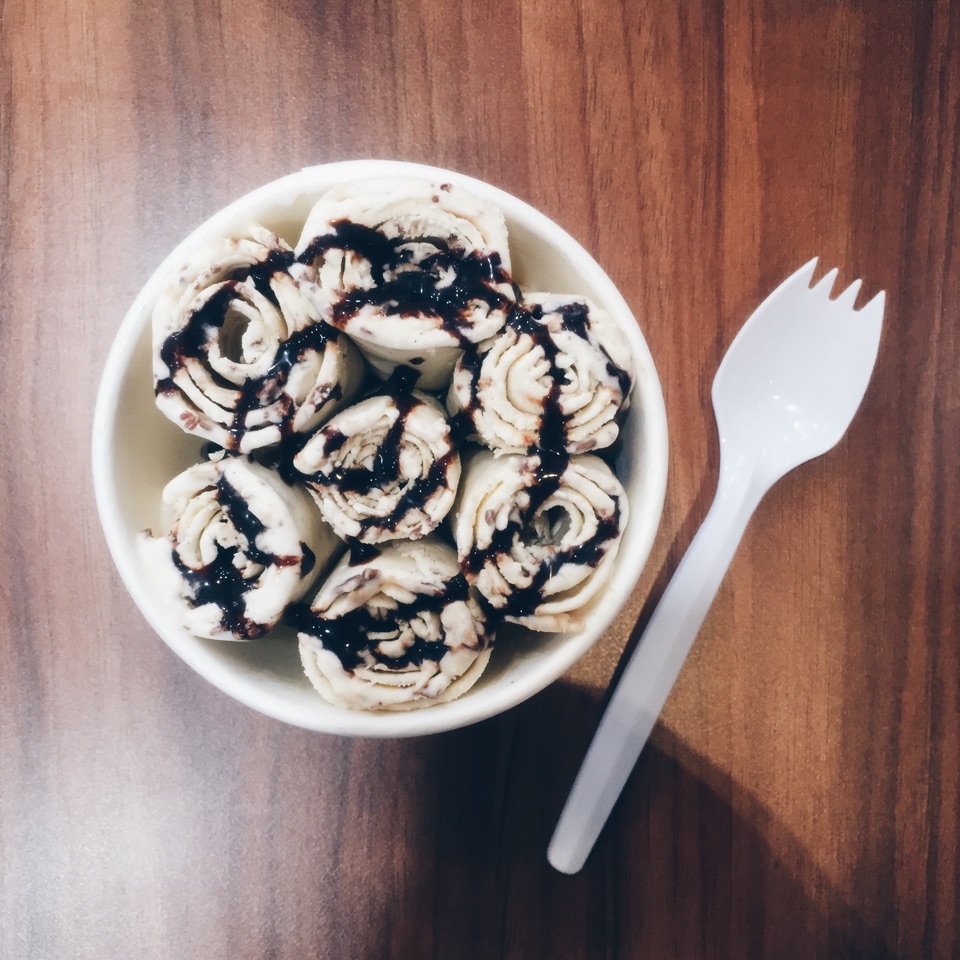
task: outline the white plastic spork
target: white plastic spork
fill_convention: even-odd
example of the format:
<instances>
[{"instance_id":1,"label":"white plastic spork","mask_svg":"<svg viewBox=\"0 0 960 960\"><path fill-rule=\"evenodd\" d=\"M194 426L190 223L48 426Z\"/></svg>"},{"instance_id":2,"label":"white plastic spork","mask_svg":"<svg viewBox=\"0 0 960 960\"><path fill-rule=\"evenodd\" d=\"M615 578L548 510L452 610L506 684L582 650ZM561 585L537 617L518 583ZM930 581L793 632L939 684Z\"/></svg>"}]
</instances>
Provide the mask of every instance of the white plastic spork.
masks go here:
<instances>
[{"instance_id":1,"label":"white plastic spork","mask_svg":"<svg viewBox=\"0 0 960 960\"><path fill-rule=\"evenodd\" d=\"M672 578L625 669L604 714L567 801L548 850L548 861L559 870L571 874L580 870L644 746L714 598L752 513L768 489L791 469L832 449L843 436L863 399L878 351L885 297L882 291L860 310L853 310L860 283L858 279L835 300L828 299L838 271L834 269L811 288L815 258L782 283L757 309L736 336L718 370L711 390L721 449L719 487L711 509Z\"/></svg>"}]
</instances>

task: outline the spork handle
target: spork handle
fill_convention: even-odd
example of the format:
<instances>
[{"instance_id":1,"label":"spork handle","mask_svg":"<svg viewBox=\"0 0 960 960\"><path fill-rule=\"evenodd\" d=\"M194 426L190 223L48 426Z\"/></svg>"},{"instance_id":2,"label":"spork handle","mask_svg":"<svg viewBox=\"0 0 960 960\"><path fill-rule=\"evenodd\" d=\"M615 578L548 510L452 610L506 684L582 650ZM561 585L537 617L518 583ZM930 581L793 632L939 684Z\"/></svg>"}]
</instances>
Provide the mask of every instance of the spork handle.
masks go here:
<instances>
[{"instance_id":1,"label":"spork handle","mask_svg":"<svg viewBox=\"0 0 960 960\"><path fill-rule=\"evenodd\" d=\"M727 478L722 475L720 488L708 514L662 596L611 697L565 805L548 850L548 861L562 873L576 873L583 865L626 782L672 689L762 493L749 483Z\"/></svg>"}]
</instances>

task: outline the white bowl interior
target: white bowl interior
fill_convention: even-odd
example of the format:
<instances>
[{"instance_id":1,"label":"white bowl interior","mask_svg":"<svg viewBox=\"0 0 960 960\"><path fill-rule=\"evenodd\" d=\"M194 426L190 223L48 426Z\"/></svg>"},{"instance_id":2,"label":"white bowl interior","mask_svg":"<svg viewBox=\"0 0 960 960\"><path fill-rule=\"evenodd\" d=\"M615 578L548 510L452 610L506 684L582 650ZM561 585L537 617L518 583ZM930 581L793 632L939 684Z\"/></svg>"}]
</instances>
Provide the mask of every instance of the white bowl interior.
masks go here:
<instances>
[{"instance_id":1,"label":"white bowl interior","mask_svg":"<svg viewBox=\"0 0 960 960\"><path fill-rule=\"evenodd\" d=\"M172 252L145 286L124 319L110 353L101 384L94 421L93 462L98 509L113 558L130 593L147 620L176 653L219 689L265 714L305 728L346 735L395 737L431 733L454 728L497 714L536 693L571 667L602 634L629 596L647 560L660 519L666 486L667 446L665 409L656 370L635 318L609 278L586 251L561 228L527 204L487 184L453 172L414 164L372 160L345 162L310 168L269 184L236 201L202 225ZM630 514L614 574L578 632L566 634L539 634L512 627L500 630L490 664L478 684L458 700L404 713L372 713L344 710L325 703L303 675L294 635L284 627L256 643L217 642L193 637L178 627L175 613L160 597L135 551L135 536L147 527L160 531L161 490L172 477L199 460L200 443L169 422L155 407L150 362L150 313L170 268L184 260L189 252L252 221L261 222L295 245L307 213L320 194L338 182L376 176L412 176L456 183L505 212L514 276L523 289L586 295L617 319L630 340L637 362L637 384L614 467L629 496Z\"/></svg>"}]
</instances>

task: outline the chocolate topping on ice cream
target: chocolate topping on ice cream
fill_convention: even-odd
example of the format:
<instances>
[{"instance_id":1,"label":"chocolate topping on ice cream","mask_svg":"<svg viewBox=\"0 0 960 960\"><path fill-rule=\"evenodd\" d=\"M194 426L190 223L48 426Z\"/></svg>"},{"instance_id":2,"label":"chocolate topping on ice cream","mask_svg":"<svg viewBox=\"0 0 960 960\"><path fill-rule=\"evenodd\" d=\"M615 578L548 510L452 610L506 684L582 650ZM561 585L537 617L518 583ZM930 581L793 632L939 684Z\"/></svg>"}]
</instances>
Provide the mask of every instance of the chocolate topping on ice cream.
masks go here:
<instances>
[{"instance_id":1,"label":"chocolate topping on ice cream","mask_svg":"<svg viewBox=\"0 0 960 960\"><path fill-rule=\"evenodd\" d=\"M511 282L497 252L485 255L461 249L443 237L388 237L376 229L346 219L333 223L334 231L313 239L297 260L309 266L331 250L355 254L368 262L374 283L370 289L354 289L344 294L333 306L332 323L340 327L367 306L377 306L385 315L438 317L444 329L464 344L469 342L464 329L469 323L476 301L484 302L491 310L504 309L510 302L494 288L496 284Z\"/></svg>"},{"instance_id":2,"label":"chocolate topping on ice cream","mask_svg":"<svg viewBox=\"0 0 960 960\"><path fill-rule=\"evenodd\" d=\"M196 570L186 567L175 548L172 552L174 562L182 577L192 588L192 605L198 607L212 602L222 610L222 626L237 636L253 639L260 637L269 629L268 625L258 623L246 617L246 596L253 584L234 563L239 547L218 545L216 556L212 562ZM301 544L303 556L278 556L263 550L257 545L257 539L265 530L263 523L250 509L245 500L222 475L217 483L217 499L233 527L247 541L243 553L247 560L262 566L294 566L300 563L305 576L315 565L316 557L306 544Z\"/></svg>"},{"instance_id":3,"label":"chocolate topping on ice cream","mask_svg":"<svg viewBox=\"0 0 960 960\"><path fill-rule=\"evenodd\" d=\"M325 650L333 652L346 670L353 670L368 658L397 670L411 665L418 666L427 660L437 662L451 649L443 640L429 641L418 636L399 656L387 656L378 649L382 636L393 637L403 632L409 622L426 613L440 614L449 603L466 600L469 594L468 585L463 575L457 575L448 581L443 592L436 594L420 594L411 602L397 605L396 609L373 611L366 607L358 607L335 619L327 619L303 603L296 604L287 612L286 621L299 632L307 634L319 640Z\"/></svg>"}]
</instances>

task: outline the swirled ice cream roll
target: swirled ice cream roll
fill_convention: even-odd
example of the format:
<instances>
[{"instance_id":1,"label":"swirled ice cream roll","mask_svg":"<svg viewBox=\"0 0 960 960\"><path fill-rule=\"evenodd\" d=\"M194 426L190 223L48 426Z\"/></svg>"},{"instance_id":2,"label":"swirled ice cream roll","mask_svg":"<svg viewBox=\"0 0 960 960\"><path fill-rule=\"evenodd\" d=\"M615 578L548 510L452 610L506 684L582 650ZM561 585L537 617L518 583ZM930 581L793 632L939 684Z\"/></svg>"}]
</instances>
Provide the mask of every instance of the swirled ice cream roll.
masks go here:
<instances>
[{"instance_id":1,"label":"swirled ice cream roll","mask_svg":"<svg viewBox=\"0 0 960 960\"><path fill-rule=\"evenodd\" d=\"M502 327L514 303L506 227L502 214L458 187L445 183L403 179L379 179L338 186L322 196L309 215L296 250L298 263L293 272L325 320L352 337L378 373L385 379L399 363L419 371L419 387L428 391L446 385L461 347L489 337Z\"/></svg>"},{"instance_id":2,"label":"swirled ice cream roll","mask_svg":"<svg viewBox=\"0 0 960 960\"><path fill-rule=\"evenodd\" d=\"M199 463L171 480L164 490L163 500L173 519L167 536L144 535L139 543L140 555L171 602L181 609L181 624L190 634L217 640L254 640L275 626L288 605L302 596L341 545L321 521L316 507L305 490L289 486L274 472L243 457L225 457L218 462Z\"/></svg>"},{"instance_id":3,"label":"swirled ice cream roll","mask_svg":"<svg viewBox=\"0 0 960 960\"><path fill-rule=\"evenodd\" d=\"M153 311L153 366L157 407L185 430L232 451L247 453L279 443L286 435L311 431L357 394L363 380L364 362L355 347L335 329L324 323L288 272L294 253L279 237L256 225L245 236L220 240L201 250L173 276Z\"/></svg>"},{"instance_id":4,"label":"swirled ice cream roll","mask_svg":"<svg viewBox=\"0 0 960 960\"><path fill-rule=\"evenodd\" d=\"M497 459L491 451L479 451L466 462L461 487L451 518L461 566L470 581L498 616L537 631L567 631L577 629L587 608L611 573L629 511L625 491L604 461L592 455L568 457L543 453L532 456L505 455Z\"/></svg>"},{"instance_id":5,"label":"swirled ice cream roll","mask_svg":"<svg viewBox=\"0 0 960 960\"><path fill-rule=\"evenodd\" d=\"M491 635L462 575L453 548L433 538L415 542L395 542L378 549L369 547L366 558L344 557L325 582L311 604L296 605L288 618L298 630L301 658L307 675L323 698L338 706L371 710L409 710L457 698L475 683L489 660Z\"/></svg>"},{"instance_id":6,"label":"swirled ice cream roll","mask_svg":"<svg viewBox=\"0 0 960 960\"><path fill-rule=\"evenodd\" d=\"M340 412L319 430L292 461L314 496L325 519L342 538L372 544L400 538L418 539L434 531L452 507L460 475L460 462L442 406L427 395L416 391L372 396Z\"/></svg>"},{"instance_id":7,"label":"swirled ice cream roll","mask_svg":"<svg viewBox=\"0 0 960 960\"><path fill-rule=\"evenodd\" d=\"M583 297L536 293L526 295L498 334L476 346L467 348L457 362L446 401L451 414L464 413L480 442L501 453L524 453L536 448L565 451L574 454L611 446L619 434L618 415L627 407L633 383L633 364L629 342L608 314Z\"/></svg>"}]
</instances>

